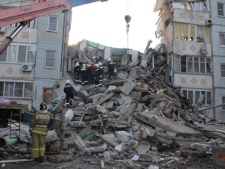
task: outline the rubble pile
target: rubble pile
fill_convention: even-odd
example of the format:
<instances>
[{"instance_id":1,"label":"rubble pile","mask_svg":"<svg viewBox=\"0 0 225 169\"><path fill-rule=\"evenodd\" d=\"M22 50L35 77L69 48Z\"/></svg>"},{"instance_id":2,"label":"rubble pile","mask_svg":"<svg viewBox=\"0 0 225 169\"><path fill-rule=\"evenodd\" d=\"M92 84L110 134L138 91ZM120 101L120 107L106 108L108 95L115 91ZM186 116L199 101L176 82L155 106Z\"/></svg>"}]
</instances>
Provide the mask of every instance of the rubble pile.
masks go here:
<instances>
[{"instance_id":1,"label":"rubble pile","mask_svg":"<svg viewBox=\"0 0 225 169\"><path fill-rule=\"evenodd\" d=\"M90 156L94 155L99 158L86 158L82 161L100 165L104 169L105 164L120 168L143 168L154 169L178 164L183 165L187 165L188 161L193 161L193 159L206 157L210 159L212 154L212 147L222 145L225 132L223 124L218 125L212 120L204 116L204 111L198 111L201 106L201 97L198 104L194 105L184 97L179 87L172 86L169 75L170 70L166 66L165 48L162 44L157 50L150 49L144 53L142 57L136 63L123 59L123 64L117 64L117 75L111 80L105 80L102 86L84 86L76 85L75 88L78 93L71 108L64 108L59 111L55 111L55 119L50 126L53 130L50 129L47 141L48 151L46 152L48 160L54 162L63 162L73 160L73 155L86 156ZM60 149L66 150L68 156L49 156L47 152L60 152ZM61 115L64 115L64 123L62 123ZM57 108L64 105L58 102Z\"/></svg>"}]
</instances>

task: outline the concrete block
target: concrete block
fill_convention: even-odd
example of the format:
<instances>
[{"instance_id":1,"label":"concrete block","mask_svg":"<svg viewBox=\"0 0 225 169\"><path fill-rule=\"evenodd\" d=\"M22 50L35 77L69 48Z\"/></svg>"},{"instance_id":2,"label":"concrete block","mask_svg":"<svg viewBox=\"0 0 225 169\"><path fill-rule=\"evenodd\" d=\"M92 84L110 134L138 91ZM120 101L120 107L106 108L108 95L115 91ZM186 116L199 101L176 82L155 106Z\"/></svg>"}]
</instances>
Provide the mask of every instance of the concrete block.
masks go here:
<instances>
[{"instance_id":1,"label":"concrete block","mask_svg":"<svg viewBox=\"0 0 225 169\"><path fill-rule=\"evenodd\" d=\"M136 85L130 80L127 80L127 81L123 86L121 89L121 91L127 95L131 94L130 93Z\"/></svg>"}]
</instances>

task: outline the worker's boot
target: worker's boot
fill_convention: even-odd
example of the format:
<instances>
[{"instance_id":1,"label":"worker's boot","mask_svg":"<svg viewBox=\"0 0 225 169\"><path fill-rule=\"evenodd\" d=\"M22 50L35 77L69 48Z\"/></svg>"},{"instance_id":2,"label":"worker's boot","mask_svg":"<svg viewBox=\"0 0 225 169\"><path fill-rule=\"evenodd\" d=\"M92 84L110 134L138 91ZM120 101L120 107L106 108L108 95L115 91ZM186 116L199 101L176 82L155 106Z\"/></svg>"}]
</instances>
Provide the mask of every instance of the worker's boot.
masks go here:
<instances>
[{"instance_id":1,"label":"worker's boot","mask_svg":"<svg viewBox=\"0 0 225 169\"><path fill-rule=\"evenodd\" d=\"M39 162L42 163L44 163L44 156L40 156L39 158Z\"/></svg>"}]
</instances>

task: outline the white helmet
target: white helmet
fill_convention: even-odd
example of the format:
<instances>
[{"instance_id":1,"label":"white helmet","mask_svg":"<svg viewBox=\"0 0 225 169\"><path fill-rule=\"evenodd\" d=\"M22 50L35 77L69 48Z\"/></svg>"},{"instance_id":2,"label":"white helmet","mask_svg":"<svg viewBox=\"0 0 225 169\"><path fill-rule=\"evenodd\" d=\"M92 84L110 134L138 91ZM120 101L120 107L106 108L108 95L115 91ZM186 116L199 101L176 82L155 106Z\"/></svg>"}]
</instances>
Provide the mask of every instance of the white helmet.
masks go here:
<instances>
[{"instance_id":1,"label":"white helmet","mask_svg":"<svg viewBox=\"0 0 225 169\"><path fill-rule=\"evenodd\" d=\"M98 65L101 66L103 64L100 62L98 62Z\"/></svg>"},{"instance_id":2,"label":"white helmet","mask_svg":"<svg viewBox=\"0 0 225 169\"><path fill-rule=\"evenodd\" d=\"M66 80L66 83L70 83L70 80Z\"/></svg>"},{"instance_id":3,"label":"white helmet","mask_svg":"<svg viewBox=\"0 0 225 169\"><path fill-rule=\"evenodd\" d=\"M99 67L99 64L95 64L96 67Z\"/></svg>"},{"instance_id":4,"label":"white helmet","mask_svg":"<svg viewBox=\"0 0 225 169\"><path fill-rule=\"evenodd\" d=\"M108 58L108 61L111 61L111 58Z\"/></svg>"}]
</instances>

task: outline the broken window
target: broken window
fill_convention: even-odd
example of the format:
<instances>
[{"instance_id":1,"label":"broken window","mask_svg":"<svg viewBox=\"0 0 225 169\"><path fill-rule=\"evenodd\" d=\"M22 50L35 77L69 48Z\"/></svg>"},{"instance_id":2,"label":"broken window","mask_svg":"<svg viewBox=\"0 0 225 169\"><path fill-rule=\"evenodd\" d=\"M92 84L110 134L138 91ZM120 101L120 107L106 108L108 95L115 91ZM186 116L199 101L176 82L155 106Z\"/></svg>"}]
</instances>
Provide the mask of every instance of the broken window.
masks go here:
<instances>
[{"instance_id":1,"label":"broken window","mask_svg":"<svg viewBox=\"0 0 225 169\"><path fill-rule=\"evenodd\" d=\"M217 3L218 15L219 16L224 16L224 4L222 3Z\"/></svg>"},{"instance_id":2,"label":"broken window","mask_svg":"<svg viewBox=\"0 0 225 169\"><path fill-rule=\"evenodd\" d=\"M176 39L180 39L181 37L181 24L175 23L174 24L174 38Z\"/></svg>"},{"instance_id":3,"label":"broken window","mask_svg":"<svg viewBox=\"0 0 225 169\"><path fill-rule=\"evenodd\" d=\"M211 62L211 58L204 58L188 56L183 56L175 55L175 59L174 70L177 72L181 72L198 73L202 73L206 74L208 73L212 73L211 70L212 63Z\"/></svg>"},{"instance_id":4,"label":"broken window","mask_svg":"<svg viewBox=\"0 0 225 169\"><path fill-rule=\"evenodd\" d=\"M182 36L184 40L188 40L189 36L188 32L189 34L188 28L188 24L181 24L181 28Z\"/></svg>"},{"instance_id":5,"label":"broken window","mask_svg":"<svg viewBox=\"0 0 225 169\"><path fill-rule=\"evenodd\" d=\"M198 58L196 56L194 59L194 72L197 73L199 72L199 65Z\"/></svg>"},{"instance_id":6,"label":"broken window","mask_svg":"<svg viewBox=\"0 0 225 169\"><path fill-rule=\"evenodd\" d=\"M183 37L184 40L191 41L200 42L204 42L203 40L205 37L205 41L208 43L212 42L211 41L210 35L211 29L210 27L207 27L195 25L191 25L180 23L175 23L174 26L174 37L175 39L179 39L179 38Z\"/></svg>"},{"instance_id":7,"label":"broken window","mask_svg":"<svg viewBox=\"0 0 225 169\"><path fill-rule=\"evenodd\" d=\"M202 105L208 106L212 104L212 91L207 90L191 89L182 89L182 93L184 94L185 98L186 98L192 102L190 103L197 104L198 100L200 96L200 95L204 95L202 102Z\"/></svg>"},{"instance_id":8,"label":"broken window","mask_svg":"<svg viewBox=\"0 0 225 169\"><path fill-rule=\"evenodd\" d=\"M206 1L199 2L195 1L197 2L173 2L173 8L178 8L186 10L192 10L201 11L205 11L207 10Z\"/></svg>"},{"instance_id":9,"label":"broken window","mask_svg":"<svg viewBox=\"0 0 225 169\"><path fill-rule=\"evenodd\" d=\"M56 51L48 50L46 52L46 61L45 66L48 67L54 68L55 56Z\"/></svg>"},{"instance_id":10,"label":"broken window","mask_svg":"<svg viewBox=\"0 0 225 169\"><path fill-rule=\"evenodd\" d=\"M220 45L225 45L225 33L219 33L220 43Z\"/></svg>"},{"instance_id":11,"label":"broken window","mask_svg":"<svg viewBox=\"0 0 225 169\"><path fill-rule=\"evenodd\" d=\"M222 99L222 104L225 104L225 96L223 96ZM225 105L222 106L222 111L225 111Z\"/></svg>"},{"instance_id":12,"label":"broken window","mask_svg":"<svg viewBox=\"0 0 225 169\"><path fill-rule=\"evenodd\" d=\"M58 21L58 17L54 16L49 16L48 25L48 31L51 31L56 32L57 30Z\"/></svg>"},{"instance_id":13,"label":"broken window","mask_svg":"<svg viewBox=\"0 0 225 169\"><path fill-rule=\"evenodd\" d=\"M221 64L221 77L225 77L225 64Z\"/></svg>"}]
</instances>

